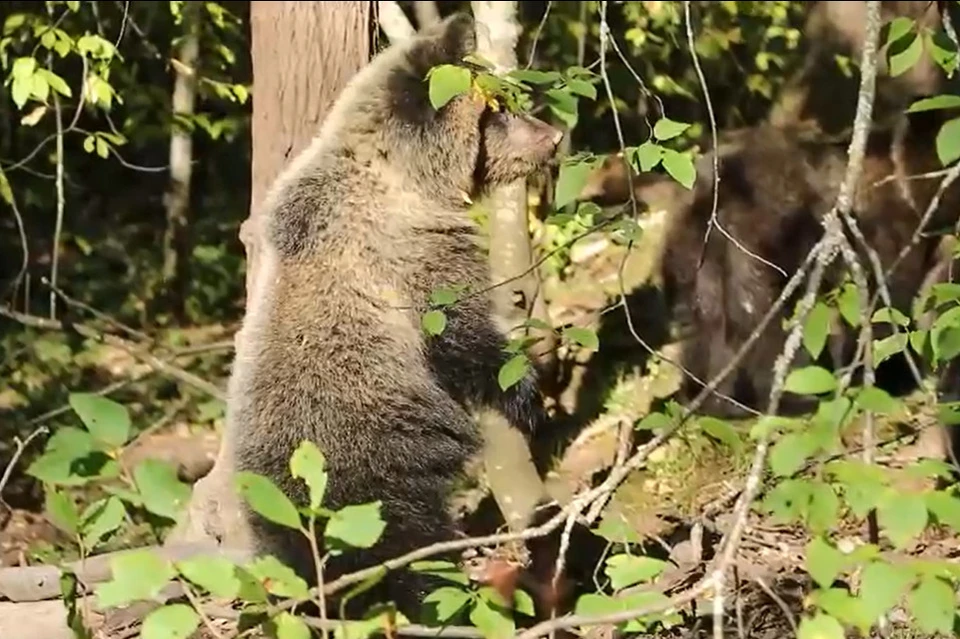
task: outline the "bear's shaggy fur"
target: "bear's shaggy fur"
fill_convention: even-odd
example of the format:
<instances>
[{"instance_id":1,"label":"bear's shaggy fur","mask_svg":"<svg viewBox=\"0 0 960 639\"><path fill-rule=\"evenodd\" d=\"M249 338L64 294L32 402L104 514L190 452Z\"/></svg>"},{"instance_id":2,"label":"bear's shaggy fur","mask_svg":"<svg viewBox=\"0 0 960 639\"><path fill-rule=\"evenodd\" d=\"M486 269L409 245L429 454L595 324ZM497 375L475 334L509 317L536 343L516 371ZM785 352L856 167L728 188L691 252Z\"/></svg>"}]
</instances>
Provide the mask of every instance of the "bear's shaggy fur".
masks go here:
<instances>
[{"instance_id":1,"label":"bear's shaggy fur","mask_svg":"<svg viewBox=\"0 0 960 639\"><path fill-rule=\"evenodd\" d=\"M437 111L429 104L427 74L433 66L458 63L475 48L474 20L459 14L381 53L351 81L330 111L314 143L290 164L268 193L264 210L265 246L240 338L229 388L228 419L234 431L236 469L266 475L298 503L306 503L306 485L290 476L289 459L302 440L312 440L325 455L329 477L324 506L331 509L379 499L387 526L380 542L370 549L348 550L327 563L326 580L456 535L446 504L450 487L482 445L470 409L488 405L503 412L516 427L530 433L544 415L534 375L503 392L497 383L497 371L507 359L505 335L495 322L484 288L490 286L487 262L468 212L468 200L499 184L525 178L552 158L561 134L538 119L494 110L473 93L459 96ZM281 528L248 511L259 552L270 553L295 568L311 584L316 582L309 545L297 532ZM411 570L388 574L376 598L395 601L402 612L414 615L428 588L428 580ZM431 338L420 327L432 290L459 285L474 292L446 311L448 322L442 334Z\"/></svg>"}]
</instances>

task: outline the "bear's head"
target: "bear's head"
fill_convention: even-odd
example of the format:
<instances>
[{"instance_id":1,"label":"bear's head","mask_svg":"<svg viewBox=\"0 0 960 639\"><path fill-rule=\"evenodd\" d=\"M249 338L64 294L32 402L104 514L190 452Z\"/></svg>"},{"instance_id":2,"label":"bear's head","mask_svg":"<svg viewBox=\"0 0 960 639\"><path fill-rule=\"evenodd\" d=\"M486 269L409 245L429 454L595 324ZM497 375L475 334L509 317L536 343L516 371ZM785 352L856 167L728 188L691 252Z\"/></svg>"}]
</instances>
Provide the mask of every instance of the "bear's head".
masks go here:
<instances>
[{"instance_id":1,"label":"bear's head","mask_svg":"<svg viewBox=\"0 0 960 639\"><path fill-rule=\"evenodd\" d=\"M462 201L464 193L472 196L528 176L551 161L563 132L533 117L492 108L488 102L472 91L459 95L437 110L430 102L428 74L432 68L443 64L460 65L466 56L476 51L475 23L470 15L459 13L381 53L352 81L334 107L336 131L342 145L351 152L368 154L367 158L386 163L422 194L445 201Z\"/></svg>"}]
</instances>

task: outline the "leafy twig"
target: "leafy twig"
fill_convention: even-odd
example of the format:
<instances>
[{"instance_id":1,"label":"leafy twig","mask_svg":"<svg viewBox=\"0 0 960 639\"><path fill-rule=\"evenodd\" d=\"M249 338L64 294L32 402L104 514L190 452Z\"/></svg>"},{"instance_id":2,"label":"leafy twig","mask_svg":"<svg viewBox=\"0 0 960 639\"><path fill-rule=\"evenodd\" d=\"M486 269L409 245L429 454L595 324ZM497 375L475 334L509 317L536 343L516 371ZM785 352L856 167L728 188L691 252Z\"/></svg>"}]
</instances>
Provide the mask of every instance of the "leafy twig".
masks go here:
<instances>
[{"instance_id":1,"label":"leafy twig","mask_svg":"<svg viewBox=\"0 0 960 639\"><path fill-rule=\"evenodd\" d=\"M175 379L217 399L225 399L224 391L210 382L168 362L145 350L142 346L115 335L102 333L86 325L73 323L69 327L84 337L102 342L123 349L131 355L147 364L159 372L166 374ZM60 322L17 312L7 308L0 308L0 316L4 316L27 326L44 330L64 330L64 326Z\"/></svg>"},{"instance_id":2,"label":"leafy twig","mask_svg":"<svg viewBox=\"0 0 960 639\"><path fill-rule=\"evenodd\" d=\"M0 478L0 502L3 502L2 493L10 479L14 468L30 443L37 437L48 432L46 427L41 426L32 431L26 438L22 440L18 437L14 437L13 441L16 448L4 471L3 475Z\"/></svg>"}]
</instances>

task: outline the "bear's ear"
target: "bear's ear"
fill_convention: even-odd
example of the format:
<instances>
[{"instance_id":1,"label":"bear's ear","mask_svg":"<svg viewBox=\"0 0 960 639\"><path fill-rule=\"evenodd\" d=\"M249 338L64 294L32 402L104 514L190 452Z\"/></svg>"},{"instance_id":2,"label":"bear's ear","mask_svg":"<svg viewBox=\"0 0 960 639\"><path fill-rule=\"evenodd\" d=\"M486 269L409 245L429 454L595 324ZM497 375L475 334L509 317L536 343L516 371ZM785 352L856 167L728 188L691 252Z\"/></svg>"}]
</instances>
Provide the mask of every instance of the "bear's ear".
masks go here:
<instances>
[{"instance_id":1,"label":"bear's ear","mask_svg":"<svg viewBox=\"0 0 960 639\"><path fill-rule=\"evenodd\" d=\"M476 42L475 23L473 17L466 13L458 12L446 18L441 22L421 32L417 37L419 41L413 52L419 66L423 66L427 68L444 64L460 64L465 56L476 51Z\"/></svg>"}]
</instances>

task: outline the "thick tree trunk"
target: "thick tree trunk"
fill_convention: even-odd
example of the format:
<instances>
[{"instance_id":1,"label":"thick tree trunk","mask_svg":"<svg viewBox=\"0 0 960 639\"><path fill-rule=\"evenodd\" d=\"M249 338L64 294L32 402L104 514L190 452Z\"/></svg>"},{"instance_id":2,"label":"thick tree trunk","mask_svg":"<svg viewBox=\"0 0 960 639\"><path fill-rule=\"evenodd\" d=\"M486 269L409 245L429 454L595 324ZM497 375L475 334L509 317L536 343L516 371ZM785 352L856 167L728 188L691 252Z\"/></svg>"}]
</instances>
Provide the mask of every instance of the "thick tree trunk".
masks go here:
<instances>
[{"instance_id":1,"label":"thick tree trunk","mask_svg":"<svg viewBox=\"0 0 960 639\"><path fill-rule=\"evenodd\" d=\"M369 32L370 2L337 2L253 1L251 5L251 45L254 76L252 130L252 204L249 218L241 225L240 236L247 253L247 306L251 303L260 246L259 205L270 184L289 160L306 147L318 129L325 114L350 78L368 61L371 54ZM227 453L232 435L228 427L223 435L217 460L211 472L196 484L187 515L167 542L197 541L212 538L229 547L246 548L249 540L239 517L237 496L232 483L233 468Z\"/></svg>"},{"instance_id":2,"label":"thick tree trunk","mask_svg":"<svg viewBox=\"0 0 960 639\"><path fill-rule=\"evenodd\" d=\"M536 269L531 269L532 256L527 209L527 190L525 181L519 181L490 193L483 203L489 215L491 276L494 284L511 281L494 289L494 302L497 311L510 326L515 326L529 317L549 321ZM528 522L538 501L545 496L545 490L521 434L509 426L501 416L487 412L481 418L485 441L485 461L489 484L507 523L514 529L523 528ZM495 65L499 71L507 71L517 66L516 47L520 32L517 16L517 2L473 1L472 6L477 26L477 53ZM549 339L544 339L532 349L534 356L540 356L541 361L549 359L553 344Z\"/></svg>"}]
</instances>

